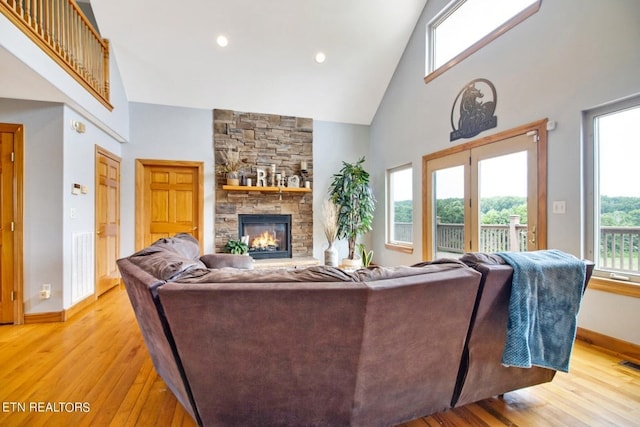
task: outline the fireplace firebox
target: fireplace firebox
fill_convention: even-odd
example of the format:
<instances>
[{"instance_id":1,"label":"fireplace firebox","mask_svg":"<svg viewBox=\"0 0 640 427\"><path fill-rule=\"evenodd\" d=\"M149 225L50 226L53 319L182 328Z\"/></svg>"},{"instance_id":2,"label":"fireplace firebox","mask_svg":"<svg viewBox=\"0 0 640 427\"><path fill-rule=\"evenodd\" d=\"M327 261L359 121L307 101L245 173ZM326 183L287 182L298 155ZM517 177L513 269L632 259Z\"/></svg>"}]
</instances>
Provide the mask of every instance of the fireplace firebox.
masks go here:
<instances>
[{"instance_id":1,"label":"fireplace firebox","mask_svg":"<svg viewBox=\"0 0 640 427\"><path fill-rule=\"evenodd\" d=\"M238 214L238 234L249 244L249 253L254 259L277 258L292 258L291 231L291 215L273 214Z\"/></svg>"}]
</instances>

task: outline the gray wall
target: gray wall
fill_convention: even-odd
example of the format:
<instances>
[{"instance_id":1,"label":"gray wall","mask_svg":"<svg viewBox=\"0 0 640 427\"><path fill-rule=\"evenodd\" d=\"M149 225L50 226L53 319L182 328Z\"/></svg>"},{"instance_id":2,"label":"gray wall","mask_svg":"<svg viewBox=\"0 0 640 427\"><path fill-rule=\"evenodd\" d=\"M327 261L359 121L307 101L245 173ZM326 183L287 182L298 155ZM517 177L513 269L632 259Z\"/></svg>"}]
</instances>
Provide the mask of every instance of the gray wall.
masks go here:
<instances>
[{"instance_id":1,"label":"gray wall","mask_svg":"<svg viewBox=\"0 0 640 427\"><path fill-rule=\"evenodd\" d=\"M204 236L203 247L205 252L213 252L213 219L214 191L213 118L212 110L195 109L138 103L130 103L130 123L131 138L130 143L123 145L123 159L121 169L122 190L121 194L122 212L121 216L122 256L127 256L134 252L135 246L135 159L146 159L198 161L204 162Z\"/></svg>"},{"instance_id":2,"label":"gray wall","mask_svg":"<svg viewBox=\"0 0 640 427\"><path fill-rule=\"evenodd\" d=\"M94 232L94 153L97 144L120 156L120 144L77 113L61 104L0 98L0 122L24 125L24 250L24 295L25 313L56 312L69 307L78 301L71 301L71 240L74 232ZM39 296L40 286L48 282L52 287L52 298L42 301ZM86 184L89 190L86 195L76 196L71 194L72 183ZM72 119L83 121L87 131L81 135L72 130L69 124ZM71 219L70 208L76 209L76 217Z\"/></svg>"},{"instance_id":3,"label":"gray wall","mask_svg":"<svg viewBox=\"0 0 640 427\"><path fill-rule=\"evenodd\" d=\"M24 166L25 170L24 183L24 247L24 294L25 312L37 312L58 311L62 309L63 268L62 243L63 239L62 206L63 142L62 134L63 120L63 107L57 104L4 99L0 99L0 122L20 124L24 124ZM44 283L50 283L52 287L52 297L48 300L40 300L38 296L39 286Z\"/></svg>"},{"instance_id":4,"label":"gray wall","mask_svg":"<svg viewBox=\"0 0 640 427\"><path fill-rule=\"evenodd\" d=\"M640 12L640 2L633 0L614 0L606 2L573 0L543 1L539 12L428 84L424 84L425 65L425 30L430 20L449 0L430 0L424 10L371 126L370 169L375 172L376 196L384 201L384 170L412 161L414 169L414 218L415 252L410 256L384 249L384 215L376 215L376 231L373 240L377 263L400 264L416 262L422 258L421 157L466 141L449 142L450 112L456 96L466 83L477 78L486 78L493 82L498 92L497 114L499 127L482 133L480 137L546 118L557 122L557 129L548 134L548 201L566 200L567 212L563 215L548 213L548 246L581 256L583 252L582 229L582 210L581 117L582 111L640 92L640 80L637 76L640 69L640 28L636 22ZM580 326L634 343L640 343L640 332L636 327L640 311L640 300L588 290L580 317Z\"/></svg>"},{"instance_id":5,"label":"gray wall","mask_svg":"<svg viewBox=\"0 0 640 427\"><path fill-rule=\"evenodd\" d=\"M314 167L313 197L314 211L314 257L324 263L324 251L328 246L323 229L323 223L322 208L324 200L328 199L328 190L334 173L338 173L342 166L343 161L351 163L366 155L369 145L369 126L354 125L330 122L314 121L314 143L313 147ZM339 260L348 256L348 248L346 240L339 240L336 245L339 253ZM378 215L382 214L384 208L378 204L377 211ZM363 236L363 242L368 245L370 241L367 236ZM364 165L368 171L370 167L368 158Z\"/></svg>"},{"instance_id":6,"label":"gray wall","mask_svg":"<svg viewBox=\"0 0 640 427\"><path fill-rule=\"evenodd\" d=\"M203 245L205 252L214 252L214 192L215 185L213 147L213 111L178 107L172 107L138 103L132 103L130 107L131 113L131 143L123 145L122 182L122 256L128 255L134 251L135 241L135 158L173 160L205 161L205 225ZM321 211L322 201L326 198L331 175L341 168L343 160L351 162L357 160L367 153L369 141L369 126L314 121L314 180L312 184L314 209L314 257L322 260L326 243L321 224ZM339 246L341 257L346 256L346 243Z\"/></svg>"}]
</instances>

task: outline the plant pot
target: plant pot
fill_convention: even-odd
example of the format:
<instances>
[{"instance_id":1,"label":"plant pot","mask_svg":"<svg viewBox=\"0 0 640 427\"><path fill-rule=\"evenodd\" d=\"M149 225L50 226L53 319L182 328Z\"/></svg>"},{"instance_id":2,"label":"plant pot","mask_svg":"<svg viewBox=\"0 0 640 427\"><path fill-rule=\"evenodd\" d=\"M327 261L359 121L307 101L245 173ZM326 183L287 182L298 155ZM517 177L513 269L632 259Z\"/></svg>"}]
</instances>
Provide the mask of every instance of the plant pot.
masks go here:
<instances>
[{"instance_id":1,"label":"plant pot","mask_svg":"<svg viewBox=\"0 0 640 427\"><path fill-rule=\"evenodd\" d=\"M358 269L362 267L362 259L360 258L352 259L348 258L344 258L343 260L342 258L342 266L346 269Z\"/></svg>"},{"instance_id":2,"label":"plant pot","mask_svg":"<svg viewBox=\"0 0 640 427\"><path fill-rule=\"evenodd\" d=\"M239 178L228 178L226 179L227 185L234 186L239 186Z\"/></svg>"},{"instance_id":3,"label":"plant pot","mask_svg":"<svg viewBox=\"0 0 640 427\"><path fill-rule=\"evenodd\" d=\"M334 247L334 243L330 242L328 247L324 252L324 262L326 266L338 267L338 250Z\"/></svg>"}]
</instances>

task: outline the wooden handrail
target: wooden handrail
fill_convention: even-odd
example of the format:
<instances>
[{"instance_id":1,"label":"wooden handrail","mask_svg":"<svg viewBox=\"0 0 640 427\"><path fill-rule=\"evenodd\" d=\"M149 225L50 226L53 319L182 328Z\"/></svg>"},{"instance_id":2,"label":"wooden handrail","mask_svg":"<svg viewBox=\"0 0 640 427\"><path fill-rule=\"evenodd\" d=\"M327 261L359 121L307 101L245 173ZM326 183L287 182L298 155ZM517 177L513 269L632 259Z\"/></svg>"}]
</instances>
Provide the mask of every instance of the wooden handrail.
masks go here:
<instances>
[{"instance_id":1,"label":"wooden handrail","mask_svg":"<svg viewBox=\"0 0 640 427\"><path fill-rule=\"evenodd\" d=\"M110 103L109 68L109 45L107 39L102 39L78 6L75 0L0 0L0 12L19 28L35 43L82 85L108 109L114 109Z\"/></svg>"}]
</instances>

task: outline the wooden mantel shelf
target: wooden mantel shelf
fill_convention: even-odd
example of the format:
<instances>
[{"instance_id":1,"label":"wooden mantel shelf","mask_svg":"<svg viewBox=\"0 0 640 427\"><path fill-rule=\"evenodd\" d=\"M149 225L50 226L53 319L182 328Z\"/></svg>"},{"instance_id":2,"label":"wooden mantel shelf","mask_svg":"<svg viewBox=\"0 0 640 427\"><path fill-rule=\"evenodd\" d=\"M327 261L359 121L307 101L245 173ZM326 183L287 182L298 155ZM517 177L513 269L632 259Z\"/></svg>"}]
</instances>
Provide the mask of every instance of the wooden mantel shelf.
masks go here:
<instances>
[{"instance_id":1,"label":"wooden mantel shelf","mask_svg":"<svg viewBox=\"0 0 640 427\"><path fill-rule=\"evenodd\" d=\"M312 190L309 188L279 187L251 186L241 186L223 185L221 189L228 191L246 191L261 192L284 193L310 193Z\"/></svg>"}]
</instances>

